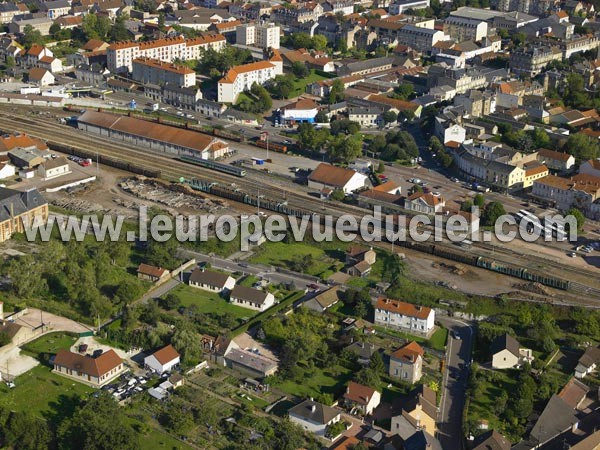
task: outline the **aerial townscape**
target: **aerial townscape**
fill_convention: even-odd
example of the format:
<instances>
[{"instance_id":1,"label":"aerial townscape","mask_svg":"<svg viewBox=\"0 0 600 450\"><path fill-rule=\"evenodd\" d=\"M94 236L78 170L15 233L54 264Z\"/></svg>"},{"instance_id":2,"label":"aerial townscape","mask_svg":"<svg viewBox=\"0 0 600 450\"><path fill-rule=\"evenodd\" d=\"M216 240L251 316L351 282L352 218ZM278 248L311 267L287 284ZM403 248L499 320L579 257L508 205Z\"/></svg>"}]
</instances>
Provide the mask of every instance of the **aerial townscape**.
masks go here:
<instances>
[{"instance_id":1,"label":"aerial townscape","mask_svg":"<svg viewBox=\"0 0 600 450\"><path fill-rule=\"evenodd\" d=\"M207 449L232 450L600 450L600 10L600 0L0 0L0 450L110 450Z\"/></svg>"}]
</instances>

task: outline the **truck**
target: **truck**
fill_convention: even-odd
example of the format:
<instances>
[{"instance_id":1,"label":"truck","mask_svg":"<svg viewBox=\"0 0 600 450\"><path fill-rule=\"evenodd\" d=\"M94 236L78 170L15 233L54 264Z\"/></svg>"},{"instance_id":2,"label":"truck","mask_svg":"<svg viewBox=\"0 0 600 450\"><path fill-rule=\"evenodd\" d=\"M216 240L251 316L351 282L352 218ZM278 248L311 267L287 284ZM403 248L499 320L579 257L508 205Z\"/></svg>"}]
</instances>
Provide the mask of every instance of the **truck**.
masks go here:
<instances>
[{"instance_id":1,"label":"truck","mask_svg":"<svg viewBox=\"0 0 600 450\"><path fill-rule=\"evenodd\" d=\"M152 111L158 111L160 106L159 103L156 103L152 104Z\"/></svg>"},{"instance_id":2,"label":"truck","mask_svg":"<svg viewBox=\"0 0 600 450\"><path fill-rule=\"evenodd\" d=\"M471 189L481 192L489 192L489 188L480 184L476 182L473 182L471 187L473 188Z\"/></svg>"}]
</instances>

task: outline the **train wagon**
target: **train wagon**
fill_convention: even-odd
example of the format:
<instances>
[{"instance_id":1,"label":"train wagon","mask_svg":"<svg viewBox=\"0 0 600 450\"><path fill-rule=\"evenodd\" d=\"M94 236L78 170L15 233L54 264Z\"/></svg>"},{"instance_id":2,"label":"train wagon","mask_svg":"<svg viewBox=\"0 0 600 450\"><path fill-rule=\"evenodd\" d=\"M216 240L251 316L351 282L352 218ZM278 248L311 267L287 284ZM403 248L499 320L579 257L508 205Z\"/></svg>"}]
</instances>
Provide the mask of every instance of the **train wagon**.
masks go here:
<instances>
[{"instance_id":1,"label":"train wagon","mask_svg":"<svg viewBox=\"0 0 600 450\"><path fill-rule=\"evenodd\" d=\"M200 166L209 169L232 175L238 177L246 177L246 170L242 168L236 167L228 164L220 163L215 161L202 159L196 157L183 155L178 157L178 159L184 162Z\"/></svg>"},{"instance_id":2,"label":"train wagon","mask_svg":"<svg viewBox=\"0 0 600 450\"><path fill-rule=\"evenodd\" d=\"M261 140L257 140L252 143L258 147L262 148L281 153L286 153L287 151L287 147L286 145L270 142L265 141Z\"/></svg>"}]
</instances>

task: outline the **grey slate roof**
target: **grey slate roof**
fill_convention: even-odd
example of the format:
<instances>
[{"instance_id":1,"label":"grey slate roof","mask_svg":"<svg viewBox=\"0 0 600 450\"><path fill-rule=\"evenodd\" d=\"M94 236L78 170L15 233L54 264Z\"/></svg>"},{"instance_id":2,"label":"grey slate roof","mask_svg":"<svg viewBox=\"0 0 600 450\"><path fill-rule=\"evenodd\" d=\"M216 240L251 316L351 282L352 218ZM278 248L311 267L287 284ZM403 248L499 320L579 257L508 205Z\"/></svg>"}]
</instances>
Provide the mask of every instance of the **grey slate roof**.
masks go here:
<instances>
[{"instance_id":1,"label":"grey slate roof","mask_svg":"<svg viewBox=\"0 0 600 450\"><path fill-rule=\"evenodd\" d=\"M263 304L267 297L267 293L259 290L240 285L236 285L232 291L230 297L244 300L249 301L253 303L259 304Z\"/></svg>"},{"instance_id":2,"label":"grey slate roof","mask_svg":"<svg viewBox=\"0 0 600 450\"><path fill-rule=\"evenodd\" d=\"M562 398L555 394L548 403L530 433L530 437L540 444L548 441L557 435L567 430L577 423L578 419L575 414L575 410L568 405Z\"/></svg>"},{"instance_id":3,"label":"grey slate roof","mask_svg":"<svg viewBox=\"0 0 600 450\"><path fill-rule=\"evenodd\" d=\"M190 283L206 284L207 285L217 287L222 289L227 281L229 275L214 271L207 270L195 269L191 274L189 280Z\"/></svg>"},{"instance_id":4,"label":"grey slate roof","mask_svg":"<svg viewBox=\"0 0 600 450\"><path fill-rule=\"evenodd\" d=\"M496 338L492 344L491 349L493 355L505 349L517 357L521 356L520 355L519 350L520 345L518 341L513 337L508 334L504 334Z\"/></svg>"},{"instance_id":5,"label":"grey slate roof","mask_svg":"<svg viewBox=\"0 0 600 450\"><path fill-rule=\"evenodd\" d=\"M6 188L0 188L0 222L5 221L10 219L12 215L16 216L47 203L40 193L35 189L24 192Z\"/></svg>"},{"instance_id":6,"label":"grey slate roof","mask_svg":"<svg viewBox=\"0 0 600 450\"><path fill-rule=\"evenodd\" d=\"M504 436L495 430L491 430L478 436L473 442L472 446L472 450L510 450L511 444Z\"/></svg>"},{"instance_id":7,"label":"grey slate roof","mask_svg":"<svg viewBox=\"0 0 600 450\"><path fill-rule=\"evenodd\" d=\"M328 423L340 413L335 409L312 400L305 400L305 401L293 407L289 411L289 413L308 421L319 424L324 425Z\"/></svg>"}]
</instances>

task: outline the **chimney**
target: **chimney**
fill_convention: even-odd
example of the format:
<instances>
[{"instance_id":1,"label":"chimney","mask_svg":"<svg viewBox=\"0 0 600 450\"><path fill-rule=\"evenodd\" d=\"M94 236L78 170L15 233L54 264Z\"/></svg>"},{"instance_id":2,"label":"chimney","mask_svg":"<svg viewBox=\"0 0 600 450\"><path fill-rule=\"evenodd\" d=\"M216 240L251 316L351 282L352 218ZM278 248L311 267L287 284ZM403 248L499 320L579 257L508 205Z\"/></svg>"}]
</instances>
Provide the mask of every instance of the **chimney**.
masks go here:
<instances>
[{"instance_id":1,"label":"chimney","mask_svg":"<svg viewBox=\"0 0 600 450\"><path fill-rule=\"evenodd\" d=\"M314 413L316 410L316 406L317 405L313 404L310 409L311 409L311 413Z\"/></svg>"},{"instance_id":2,"label":"chimney","mask_svg":"<svg viewBox=\"0 0 600 450\"><path fill-rule=\"evenodd\" d=\"M347 386L346 391L347 395L348 394L350 393L350 389L349 386Z\"/></svg>"}]
</instances>

